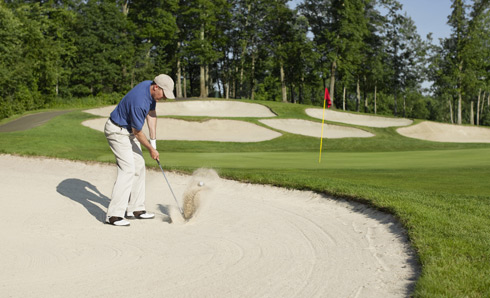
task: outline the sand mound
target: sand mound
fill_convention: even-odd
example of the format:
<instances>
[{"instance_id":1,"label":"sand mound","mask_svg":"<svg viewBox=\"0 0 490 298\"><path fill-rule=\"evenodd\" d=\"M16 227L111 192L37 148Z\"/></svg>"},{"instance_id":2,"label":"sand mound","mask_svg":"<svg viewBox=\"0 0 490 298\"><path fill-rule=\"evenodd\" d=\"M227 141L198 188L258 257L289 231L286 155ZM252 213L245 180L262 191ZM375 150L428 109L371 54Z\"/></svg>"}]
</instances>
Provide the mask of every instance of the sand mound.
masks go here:
<instances>
[{"instance_id":1,"label":"sand mound","mask_svg":"<svg viewBox=\"0 0 490 298\"><path fill-rule=\"evenodd\" d=\"M208 199L208 204L186 224L168 224L168 212L175 203L160 171L147 171L147 209L157 214L154 220L132 220L130 227L121 228L103 224L116 172L115 165L90 164L49 159L27 158L0 155L0 184L3 194L0 199L5 207L22 212L3 212L0 253L4 257L0 269L0 288L4 297L67 297L121 297L253 297L407 297L412 287L416 276L413 257L401 228L391 217L363 206L334 200L311 192L287 190L268 186L245 184L221 179L210 194L202 193L203 198ZM179 200L190 177L169 173L168 178Z\"/></svg>"},{"instance_id":2,"label":"sand mound","mask_svg":"<svg viewBox=\"0 0 490 298\"><path fill-rule=\"evenodd\" d=\"M157 103L156 108L157 115L162 116L170 115L173 116L194 116L217 117L272 117L276 116L270 109L263 105L257 104L229 101L196 101L166 102L161 102ZM101 108L86 110L85 112L104 117L108 117L115 107L115 105Z\"/></svg>"},{"instance_id":3,"label":"sand mound","mask_svg":"<svg viewBox=\"0 0 490 298\"><path fill-rule=\"evenodd\" d=\"M376 116L362 115L345 112L340 112L327 109L325 111L325 120L344 123L363 126L374 127L385 127L406 126L412 124L413 121L409 119L399 118L393 118ZM306 114L310 116L318 119L322 119L323 115L323 109L306 109Z\"/></svg>"},{"instance_id":4,"label":"sand mound","mask_svg":"<svg viewBox=\"0 0 490 298\"><path fill-rule=\"evenodd\" d=\"M116 105L110 105L112 106L107 106L99 108L96 108L82 111L93 115L109 118L111 112L115 109Z\"/></svg>"},{"instance_id":5,"label":"sand mound","mask_svg":"<svg viewBox=\"0 0 490 298\"><path fill-rule=\"evenodd\" d=\"M402 135L407 137L431 141L442 142L469 143L490 143L490 129L481 127L469 126L464 126L426 121L420 123L412 126L397 129L397 132Z\"/></svg>"},{"instance_id":6,"label":"sand mound","mask_svg":"<svg viewBox=\"0 0 490 298\"><path fill-rule=\"evenodd\" d=\"M233 120L220 120L214 119L201 122L195 121L189 121L166 118L159 118L157 122L157 140L177 140L200 141L238 142L259 142L273 139L282 135L277 132L248 122ZM83 125L103 132L107 118L84 120ZM143 130L146 136L150 136L146 123Z\"/></svg>"},{"instance_id":7,"label":"sand mound","mask_svg":"<svg viewBox=\"0 0 490 298\"><path fill-rule=\"evenodd\" d=\"M317 122L297 119L265 119L259 121L271 127L291 133L320 138L322 131L322 124ZM371 133L360 129L335 125L330 125L324 124L323 131L323 138L345 138L352 137L365 138L375 136Z\"/></svg>"},{"instance_id":8,"label":"sand mound","mask_svg":"<svg viewBox=\"0 0 490 298\"><path fill-rule=\"evenodd\" d=\"M165 102L157 104L157 115L197 116L220 117L272 117L276 116L268 107L258 104L238 102L228 101L184 101L180 102Z\"/></svg>"}]
</instances>

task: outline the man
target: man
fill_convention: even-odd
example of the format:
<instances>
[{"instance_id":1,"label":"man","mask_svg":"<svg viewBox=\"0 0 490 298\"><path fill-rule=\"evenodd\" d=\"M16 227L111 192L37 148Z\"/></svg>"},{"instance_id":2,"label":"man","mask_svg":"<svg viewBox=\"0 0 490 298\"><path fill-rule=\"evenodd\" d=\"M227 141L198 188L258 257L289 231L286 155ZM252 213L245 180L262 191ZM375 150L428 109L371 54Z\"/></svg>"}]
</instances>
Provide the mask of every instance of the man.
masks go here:
<instances>
[{"instance_id":1,"label":"man","mask_svg":"<svg viewBox=\"0 0 490 298\"><path fill-rule=\"evenodd\" d=\"M159 154L156 148L156 127L157 117L155 109L158 101L168 98L174 99L174 81L168 75L160 74L151 81L143 81L127 93L111 114L105 126L105 134L109 144L116 158L118 171L106 217L106 223L117 226L129 226L130 222L123 218L126 212L126 218L147 219L154 218L154 214L145 211L145 162L142 154L141 145L147 148L153 160L159 160ZM147 123L150 135L150 142L142 131L145 119Z\"/></svg>"}]
</instances>

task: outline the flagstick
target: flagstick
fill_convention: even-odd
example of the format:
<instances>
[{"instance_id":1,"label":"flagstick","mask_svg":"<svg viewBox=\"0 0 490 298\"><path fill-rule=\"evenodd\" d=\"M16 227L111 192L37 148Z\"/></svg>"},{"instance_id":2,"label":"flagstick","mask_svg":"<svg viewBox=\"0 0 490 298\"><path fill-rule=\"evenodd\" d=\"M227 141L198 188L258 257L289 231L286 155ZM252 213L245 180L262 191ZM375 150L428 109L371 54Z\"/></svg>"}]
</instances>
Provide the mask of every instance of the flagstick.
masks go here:
<instances>
[{"instance_id":1,"label":"flagstick","mask_svg":"<svg viewBox=\"0 0 490 298\"><path fill-rule=\"evenodd\" d=\"M326 89L325 92L325 96L323 108L322 126L321 133L321 141L320 146L319 159L319 163L321 163L322 144L323 142L323 130L325 114L325 107L327 96L328 89Z\"/></svg>"}]
</instances>

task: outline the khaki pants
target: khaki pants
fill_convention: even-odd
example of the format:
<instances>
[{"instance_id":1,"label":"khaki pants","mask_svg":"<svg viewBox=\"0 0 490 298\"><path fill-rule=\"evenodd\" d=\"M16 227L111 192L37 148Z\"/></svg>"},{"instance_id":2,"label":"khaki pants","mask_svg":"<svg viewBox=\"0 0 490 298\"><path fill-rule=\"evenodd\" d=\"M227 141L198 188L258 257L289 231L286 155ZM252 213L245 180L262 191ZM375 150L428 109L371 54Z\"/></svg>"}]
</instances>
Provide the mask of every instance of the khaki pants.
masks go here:
<instances>
[{"instance_id":1,"label":"khaki pants","mask_svg":"<svg viewBox=\"0 0 490 298\"><path fill-rule=\"evenodd\" d=\"M115 155L118 169L116 182L115 182L111 198L107 213L107 219L112 216L120 217L124 217L125 211L132 212L145 210L145 162L142 154L141 145L132 133L129 133L127 129L119 127L109 119L106 123L104 131L110 147Z\"/></svg>"}]
</instances>

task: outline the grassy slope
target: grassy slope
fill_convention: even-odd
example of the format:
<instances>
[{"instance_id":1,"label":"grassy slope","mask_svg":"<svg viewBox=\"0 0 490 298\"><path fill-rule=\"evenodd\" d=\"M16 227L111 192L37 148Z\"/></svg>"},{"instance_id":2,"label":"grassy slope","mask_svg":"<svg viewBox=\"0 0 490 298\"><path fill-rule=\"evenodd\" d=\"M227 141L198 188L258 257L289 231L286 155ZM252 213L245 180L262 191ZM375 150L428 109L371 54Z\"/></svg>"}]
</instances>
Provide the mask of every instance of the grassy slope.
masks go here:
<instances>
[{"instance_id":1,"label":"grassy slope","mask_svg":"<svg viewBox=\"0 0 490 298\"><path fill-rule=\"evenodd\" d=\"M376 137L365 139L340 139L324 141L322 164L318 163L319 139L288 134L271 141L256 143L235 143L164 141L158 142L161 159L167 168L186 171L205 166L217 169L221 176L248 181L312 190L365 202L396 215L405 226L422 263L422 273L417 285L415 295L424 297L443 296L490 297L490 204L487 185L490 177L490 144L455 144L430 142L406 138L397 134L394 128L362 128L375 133ZM40 127L22 132L0 134L0 152L110 162L115 161L102 133L80 126L81 121L95 117L84 113L77 111L59 117ZM305 106L268 102L261 102L269 107L281 118L298 118L316 121L322 120L308 118L304 112ZM146 155L148 165L154 167L155 163ZM257 123L256 118L246 120Z\"/></svg>"}]
</instances>

